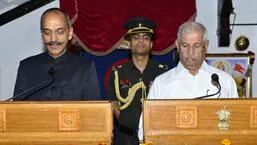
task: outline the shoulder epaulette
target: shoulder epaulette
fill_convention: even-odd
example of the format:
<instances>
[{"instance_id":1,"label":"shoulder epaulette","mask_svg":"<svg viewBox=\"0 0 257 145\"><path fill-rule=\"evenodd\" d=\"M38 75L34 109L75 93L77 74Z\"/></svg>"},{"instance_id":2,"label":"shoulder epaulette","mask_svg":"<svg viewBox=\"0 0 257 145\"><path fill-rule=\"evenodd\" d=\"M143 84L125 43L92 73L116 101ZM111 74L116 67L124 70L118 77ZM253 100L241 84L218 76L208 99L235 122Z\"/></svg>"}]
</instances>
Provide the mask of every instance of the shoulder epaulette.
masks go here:
<instances>
[{"instance_id":1,"label":"shoulder epaulette","mask_svg":"<svg viewBox=\"0 0 257 145\"><path fill-rule=\"evenodd\" d=\"M168 70L168 65L159 64L159 68L161 68L165 70Z\"/></svg>"},{"instance_id":2,"label":"shoulder epaulette","mask_svg":"<svg viewBox=\"0 0 257 145\"><path fill-rule=\"evenodd\" d=\"M112 68L113 71L115 71L123 67L121 66L123 65L114 65Z\"/></svg>"}]
</instances>

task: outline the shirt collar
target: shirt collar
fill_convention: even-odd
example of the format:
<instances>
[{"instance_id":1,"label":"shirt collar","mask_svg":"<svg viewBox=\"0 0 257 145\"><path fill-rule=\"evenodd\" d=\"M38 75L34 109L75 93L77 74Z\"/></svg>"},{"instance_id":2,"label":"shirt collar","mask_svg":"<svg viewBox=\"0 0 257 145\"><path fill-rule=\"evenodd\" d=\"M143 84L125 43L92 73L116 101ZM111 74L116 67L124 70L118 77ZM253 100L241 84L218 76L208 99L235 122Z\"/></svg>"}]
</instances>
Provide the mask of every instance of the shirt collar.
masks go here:
<instances>
[{"instance_id":1,"label":"shirt collar","mask_svg":"<svg viewBox=\"0 0 257 145\"><path fill-rule=\"evenodd\" d=\"M210 65L208 65L206 61L203 61L202 65L200 69L206 72L210 72L211 68L210 69Z\"/></svg>"},{"instance_id":2,"label":"shirt collar","mask_svg":"<svg viewBox=\"0 0 257 145\"><path fill-rule=\"evenodd\" d=\"M144 71L147 71L145 70L153 68L153 65L150 64L152 64L152 60L148 59L148 61L146 67ZM132 58L131 60L130 58L129 63L130 68L137 70L138 70L138 69L133 62Z\"/></svg>"},{"instance_id":3,"label":"shirt collar","mask_svg":"<svg viewBox=\"0 0 257 145\"><path fill-rule=\"evenodd\" d=\"M49 60L54 63L60 63L66 61L64 60L68 60L66 59L70 57L69 56L72 54L66 50L66 52L62 55L57 58L54 58L47 53L48 55L48 60Z\"/></svg>"},{"instance_id":4,"label":"shirt collar","mask_svg":"<svg viewBox=\"0 0 257 145\"><path fill-rule=\"evenodd\" d=\"M199 73L201 71L210 72L210 68L211 69L209 65L208 65L206 61L203 61L203 62L199 70ZM183 71L189 72L188 71L185 67L184 67L180 61L179 62L177 66L175 72L176 70L176 74L178 74Z\"/></svg>"}]
</instances>

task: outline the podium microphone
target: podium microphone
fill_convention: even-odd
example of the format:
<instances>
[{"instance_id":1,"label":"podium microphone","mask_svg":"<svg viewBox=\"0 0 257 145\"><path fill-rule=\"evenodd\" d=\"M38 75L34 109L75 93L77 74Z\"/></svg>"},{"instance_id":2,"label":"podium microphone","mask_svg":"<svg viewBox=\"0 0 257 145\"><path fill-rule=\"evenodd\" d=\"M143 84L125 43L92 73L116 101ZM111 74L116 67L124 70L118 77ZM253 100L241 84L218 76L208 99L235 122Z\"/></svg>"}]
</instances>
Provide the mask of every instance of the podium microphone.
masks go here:
<instances>
[{"instance_id":1,"label":"podium microphone","mask_svg":"<svg viewBox=\"0 0 257 145\"><path fill-rule=\"evenodd\" d=\"M203 96L195 98L196 99L202 99L217 95L218 94L219 94L221 90L221 86L219 82L219 78L217 74L215 73L211 75L212 83L216 86L218 87L218 91L216 93Z\"/></svg>"},{"instance_id":2,"label":"podium microphone","mask_svg":"<svg viewBox=\"0 0 257 145\"><path fill-rule=\"evenodd\" d=\"M3 101L9 101L13 99L19 98L19 100L22 100L26 98L30 95L44 88L49 86L54 83L55 79L55 72L54 68L50 67L52 68L49 68L48 73L51 77L50 79L44 81L39 84L35 85L35 86L24 91L12 97L5 100Z\"/></svg>"}]
</instances>

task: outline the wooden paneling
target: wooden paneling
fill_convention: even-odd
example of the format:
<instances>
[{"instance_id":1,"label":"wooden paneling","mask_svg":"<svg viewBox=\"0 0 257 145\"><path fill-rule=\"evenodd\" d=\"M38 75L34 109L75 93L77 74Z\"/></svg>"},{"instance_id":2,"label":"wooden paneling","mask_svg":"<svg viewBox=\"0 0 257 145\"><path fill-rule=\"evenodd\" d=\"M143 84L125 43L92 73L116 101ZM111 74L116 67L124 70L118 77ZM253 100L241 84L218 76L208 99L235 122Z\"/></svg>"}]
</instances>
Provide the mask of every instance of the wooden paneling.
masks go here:
<instances>
[{"instance_id":1,"label":"wooden paneling","mask_svg":"<svg viewBox=\"0 0 257 145\"><path fill-rule=\"evenodd\" d=\"M111 104L108 102L100 102L86 101L84 102L12 102L8 103L4 102L0 103L0 145L73 145L110 145L112 141L113 118Z\"/></svg>"},{"instance_id":2,"label":"wooden paneling","mask_svg":"<svg viewBox=\"0 0 257 145\"><path fill-rule=\"evenodd\" d=\"M221 100L146 100L144 103L144 126L145 142L153 142L154 145L230 145L253 145L257 145L257 100L253 99L244 99L232 100L225 99ZM230 116L222 121L219 118L218 111L222 110L230 113ZM223 128L218 127L218 123L224 123L229 125L227 130Z\"/></svg>"}]
</instances>

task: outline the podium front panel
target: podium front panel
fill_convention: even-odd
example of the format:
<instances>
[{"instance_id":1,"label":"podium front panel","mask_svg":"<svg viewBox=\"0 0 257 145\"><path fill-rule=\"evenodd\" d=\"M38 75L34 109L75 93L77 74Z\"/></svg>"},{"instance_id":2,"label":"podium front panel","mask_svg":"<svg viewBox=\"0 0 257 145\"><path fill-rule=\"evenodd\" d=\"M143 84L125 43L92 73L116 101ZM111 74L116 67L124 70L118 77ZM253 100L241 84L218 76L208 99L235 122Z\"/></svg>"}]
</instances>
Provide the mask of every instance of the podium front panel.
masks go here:
<instances>
[{"instance_id":1,"label":"podium front panel","mask_svg":"<svg viewBox=\"0 0 257 145\"><path fill-rule=\"evenodd\" d=\"M253 99L230 99L232 100L225 99L220 100L148 100L144 101L144 111L143 115L144 121L144 136L145 142L151 142L155 145L257 145L257 100Z\"/></svg>"},{"instance_id":2,"label":"podium front panel","mask_svg":"<svg viewBox=\"0 0 257 145\"><path fill-rule=\"evenodd\" d=\"M77 102L4 102L0 103L0 144L3 145L110 145L112 141L113 120L111 103L104 101L81 101Z\"/></svg>"}]
</instances>

